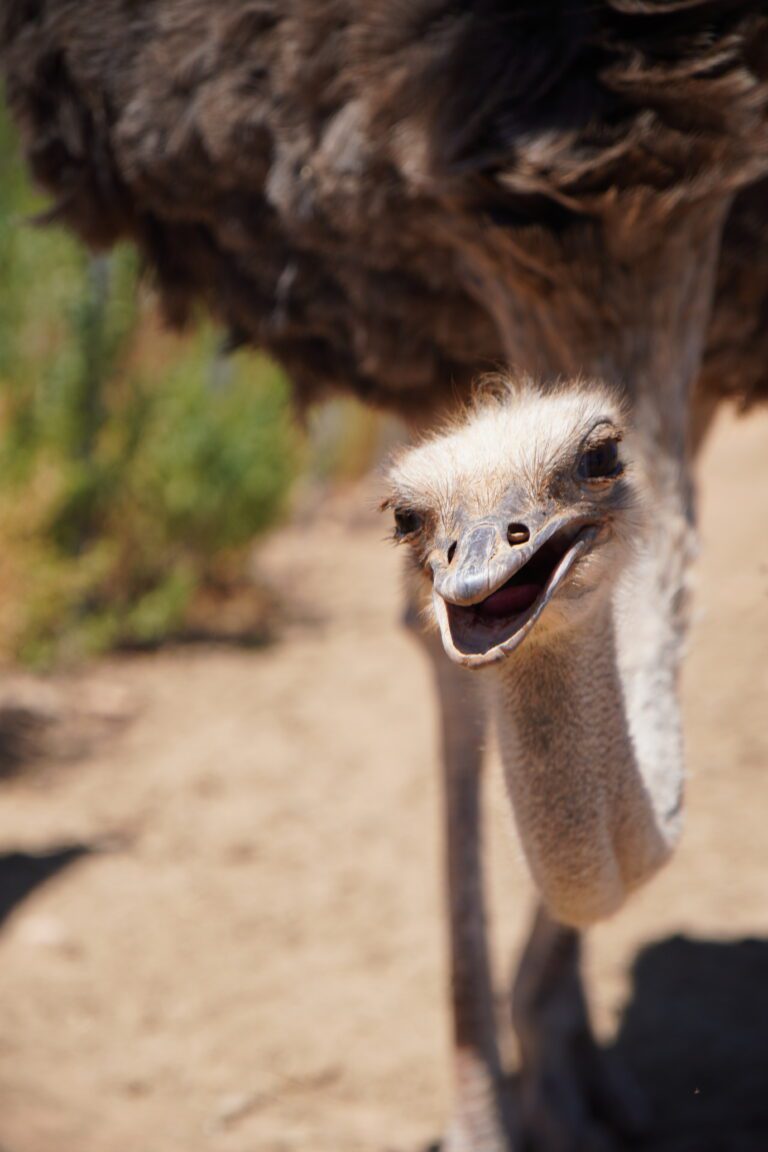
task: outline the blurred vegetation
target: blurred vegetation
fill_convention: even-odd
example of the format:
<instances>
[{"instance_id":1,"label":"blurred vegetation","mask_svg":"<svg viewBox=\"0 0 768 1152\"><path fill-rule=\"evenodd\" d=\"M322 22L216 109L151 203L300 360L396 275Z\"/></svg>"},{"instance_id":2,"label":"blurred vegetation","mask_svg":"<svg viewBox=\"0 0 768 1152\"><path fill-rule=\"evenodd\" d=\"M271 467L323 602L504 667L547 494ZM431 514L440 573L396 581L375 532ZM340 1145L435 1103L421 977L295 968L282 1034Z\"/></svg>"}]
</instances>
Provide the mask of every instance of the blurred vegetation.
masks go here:
<instances>
[{"instance_id":1,"label":"blurred vegetation","mask_svg":"<svg viewBox=\"0 0 768 1152\"><path fill-rule=\"evenodd\" d=\"M12 130L0 104L0 559L0 656L41 666L127 644L151 644L183 631L197 597L213 588L229 588L242 579L247 545L278 518L301 459L300 441L291 417L287 384L270 362L252 355L222 356L218 334L208 325L183 338L163 332L139 277L134 252L120 249L108 258L91 256L61 229L33 227L28 219L45 206L29 187Z\"/></svg>"},{"instance_id":2,"label":"blurred vegetation","mask_svg":"<svg viewBox=\"0 0 768 1152\"><path fill-rule=\"evenodd\" d=\"M338 396L316 407L310 412L308 421L309 447L307 470L313 484L340 484L356 481L370 469L372 465L383 457L402 433L398 422L350 396Z\"/></svg>"}]
</instances>

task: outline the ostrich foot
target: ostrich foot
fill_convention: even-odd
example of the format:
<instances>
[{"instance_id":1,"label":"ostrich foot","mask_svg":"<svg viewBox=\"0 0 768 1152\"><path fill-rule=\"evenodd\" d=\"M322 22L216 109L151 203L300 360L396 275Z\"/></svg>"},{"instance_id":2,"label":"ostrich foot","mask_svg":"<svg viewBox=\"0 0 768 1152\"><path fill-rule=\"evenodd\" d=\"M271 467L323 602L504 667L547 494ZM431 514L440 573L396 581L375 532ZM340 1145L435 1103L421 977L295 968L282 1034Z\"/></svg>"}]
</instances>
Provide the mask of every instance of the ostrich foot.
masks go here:
<instances>
[{"instance_id":1,"label":"ostrich foot","mask_svg":"<svg viewBox=\"0 0 768 1152\"><path fill-rule=\"evenodd\" d=\"M513 1145L503 1131L492 1122L479 1132L475 1129L469 1127L462 1121L457 1119L451 1126L441 1144L435 1146L441 1152L517 1152L517 1145Z\"/></svg>"},{"instance_id":2,"label":"ostrich foot","mask_svg":"<svg viewBox=\"0 0 768 1152\"><path fill-rule=\"evenodd\" d=\"M440 1152L518 1152L521 1146L514 1127L513 1102L506 1083L498 1066L492 1070L473 1052L460 1049L456 1054L456 1088L455 1111L453 1121L440 1146Z\"/></svg>"},{"instance_id":3,"label":"ostrich foot","mask_svg":"<svg viewBox=\"0 0 768 1152\"><path fill-rule=\"evenodd\" d=\"M513 997L513 1018L521 1051L520 1110L527 1152L607 1152L642 1134L649 1124L648 1107L637 1084L599 1046L592 1035L579 970L579 938L577 932L557 925L540 909L516 979Z\"/></svg>"},{"instance_id":4,"label":"ostrich foot","mask_svg":"<svg viewBox=\"0 0 768 1152\"><path fill-rule=\"evenodd\" d=\"M513 1141L500 1124L492 1117L487 1118L487 1122L479 1127L475 1124L457 1116L448 1129L443 1139L428 1146L424 1152L519 1152L522 1148L520 1141Z\"/></svg>"},{"instance_id":5,"label":"ostrich foot","mask_svg":"<svg viewBox=\"0 0 768 1152\"><path fill-rule=\"evenodd\" d=\"M506 1079L498 1066L490 1068L477 1053L459 1048L455 1053L455 1065L456 1075L453 1119L443 1138L427 1148L424 1152L523 1152L517 1114L517 1102Z\"/></svg>"}]
</instances>

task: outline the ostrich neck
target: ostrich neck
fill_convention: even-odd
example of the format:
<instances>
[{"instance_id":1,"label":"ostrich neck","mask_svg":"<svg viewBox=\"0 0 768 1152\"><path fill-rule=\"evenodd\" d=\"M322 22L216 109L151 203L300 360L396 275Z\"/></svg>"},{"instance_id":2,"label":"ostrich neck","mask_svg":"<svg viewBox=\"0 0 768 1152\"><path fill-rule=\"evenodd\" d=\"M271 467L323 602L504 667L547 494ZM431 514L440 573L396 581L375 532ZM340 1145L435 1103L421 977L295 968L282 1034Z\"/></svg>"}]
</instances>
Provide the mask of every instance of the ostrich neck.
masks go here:
<instances>
[{"instance_id":1,"label":"ostrich neck","mask_svg":"<svg viewBox=\"0 0 768 1152\"><path fill-rule=\"evenodd\" d=\"M626 896L665 863L679 835L681 734L675 706L645 713L642 693L628 693L617 647L614 626L615 605L607 595L597 610L581 625L525 645L494 672L499 745L518 830L531 872L551 912L562 921L581 926L614 912Z\"/></svg>"},{"instance_id":2,"label":"ostrich neck","mask_svg":"<svg viewBox=\"0 0 768 1152\"><path fill-rule=\"evenodd\" d=\"M710 311L725 202L688 204L662 215L657 199L620 204L613 217L576 224L562 235L513 233L500 238L490 259L488 243L469 252L475 281L492 304L510 362L542 377L592 375L621 384L629 398L633 436L649 488L647 536L630 568L586 625L554 641L527 646L499 672L499 719L505 765L516 818L533 871L556 916L580 924L612 911L667 855L676 836L683 771L677 680L685 627L686 575L693 549L693 502L689 444L691 388L699 369Z\"/></svg>"},{"instance_id":3,"label":"ostrich neck","mask_svg":"<svg viewBox=\"0 0 768 1152\"><path fill-rule=\"evenodd\" d=\"M542 229L503 229L479 224L473 231L460 221L452 232L468 287L493 314L509 364L545 380L556 376L594 375L623 386L634 409L638 426L659 446L680 459L686 448L689 389L699 369L712 301L720 237L728 203L724 198L669 207L659 196L639 194L618 201L613 211L599 218L581 219L559 233Z\"/></svg>"}]
</instances>

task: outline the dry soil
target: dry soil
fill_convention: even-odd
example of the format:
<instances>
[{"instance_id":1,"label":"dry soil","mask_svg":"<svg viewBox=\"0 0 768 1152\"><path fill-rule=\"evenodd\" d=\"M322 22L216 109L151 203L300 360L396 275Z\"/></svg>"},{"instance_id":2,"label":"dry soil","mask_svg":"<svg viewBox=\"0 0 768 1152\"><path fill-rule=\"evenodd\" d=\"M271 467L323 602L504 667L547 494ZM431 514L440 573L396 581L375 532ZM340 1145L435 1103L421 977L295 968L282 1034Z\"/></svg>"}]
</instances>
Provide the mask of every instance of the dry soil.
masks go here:
<instances>
[{"instance_id":1,"label":"dry soil","mask_svg":"<svg viewBox=\"0 0 768 1152\"><path fill-rule=\"evenodd\" d=\"M0 798L0 1144L5 1152L390 1152L422 1148L440 1132L448 1107L447 1026L434 705L426 666L414 643L399 629L399 560L373 510L374 490L365 485L279 533L258 560L291 608L279 642L256 650L201 648L111 660L61 683L6 681L6 704L34 727L42 698L57 751L30 766L21 745L8 744ZM617 1043L656 1103L656 1126L643 1147L664 1152L766 1152L768 1131L768 416L721 420L702 461L702 546L696 616L684 686L690 780L686 836L672 866L590 940L587 981L604 1042ZM494 771L488 793L499 991L530 916L531 893Z\"/></svg>"}]
</instances>

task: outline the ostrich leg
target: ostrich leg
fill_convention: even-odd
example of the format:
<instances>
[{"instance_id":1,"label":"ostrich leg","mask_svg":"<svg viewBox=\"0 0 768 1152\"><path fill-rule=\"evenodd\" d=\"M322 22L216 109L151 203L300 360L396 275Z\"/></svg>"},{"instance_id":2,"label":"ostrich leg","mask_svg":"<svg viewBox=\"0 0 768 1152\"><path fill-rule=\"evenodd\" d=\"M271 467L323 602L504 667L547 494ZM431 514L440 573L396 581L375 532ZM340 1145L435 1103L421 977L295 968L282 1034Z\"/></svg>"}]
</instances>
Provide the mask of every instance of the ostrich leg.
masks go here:
<instances>
[{"instance_id":1,"label":"ostrich leg","mask_svg":"<svg viewBox=\"0 0 768 1152\"><path fill-rule=\"evenodd\" d=\"M447 661L438 637L425 634L418 622L416 610L409 605L405 623L417 635L432 663L440 709L445 813L445 844L447 871L450 948L450 981L455 1089L454 1119L443 1146L443 1152L513 1152L511 1105L503 1084L497 1041L488 950L481 852L480 806L483 748L487 720L483 682Z\"/></svg>"},{"instance_id":2,"label":"ostrich leg","mask_svg":"<svg viewBox=\"0 0 768 1152\"><path fill-rule=\"evenodd\" d=\"M629 1137L638 1135L647 1123L647 1108L631 1078L605 1057L592 1035L580 970L581 936L576 930L558 924L539 906L536 912L532 930L514 980L512 998L512 1017L519 1044L523 1071L521 1099L522 1122L527 1135L535 1141L535 1147L551 1152L561 1152L603 1145L606 1139L598 1125L603 1121L607 1131Z\"/></svg>"}]
</instances>

